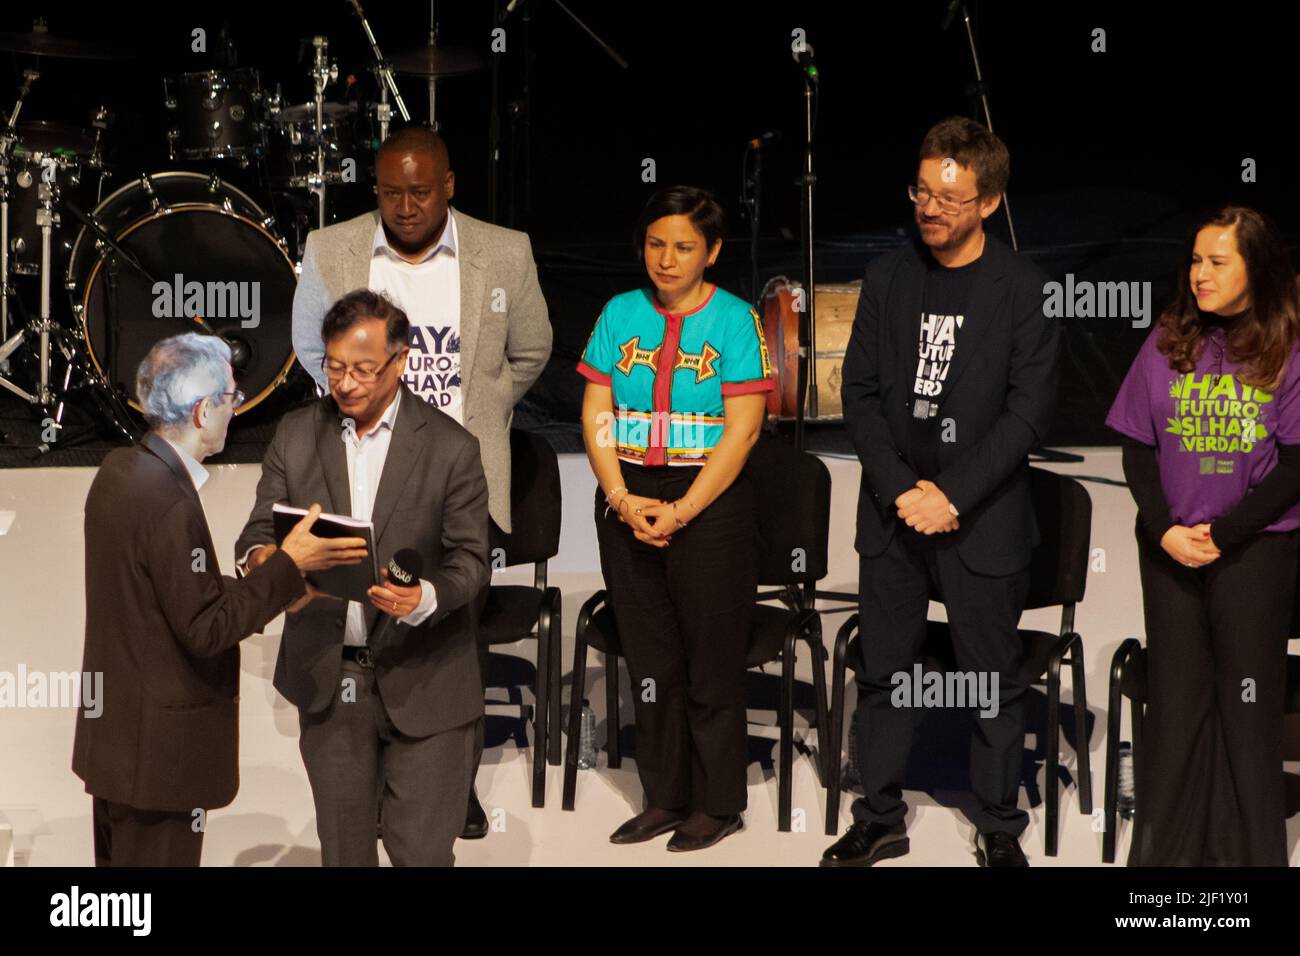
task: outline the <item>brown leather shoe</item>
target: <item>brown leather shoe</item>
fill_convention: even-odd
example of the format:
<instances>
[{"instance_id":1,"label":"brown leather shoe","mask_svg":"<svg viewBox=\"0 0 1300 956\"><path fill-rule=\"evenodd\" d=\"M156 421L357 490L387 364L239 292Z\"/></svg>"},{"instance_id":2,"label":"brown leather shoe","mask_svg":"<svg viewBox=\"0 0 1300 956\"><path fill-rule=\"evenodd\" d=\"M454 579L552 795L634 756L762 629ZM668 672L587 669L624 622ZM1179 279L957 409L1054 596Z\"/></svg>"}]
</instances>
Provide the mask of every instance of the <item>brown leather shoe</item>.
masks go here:
<instances>
[{"instance_id":1,"label":"brown leather shoe","mask_svg":"<svg viewBox=\"0 0 1300 956\"><path fill-rule=\"evenodd\" d=\"M620 844L629 844L643 842L674 829L686 819L686 814L679 810L668 810L652 807L628 820L609 837L611 843Z\"/></svg>"},{"instance_id":2,"label":"brown leather shoe","mask_svg":"<svg viewBox=\"0 0 1300 956\"><path fill-rule=\"evenodd\" d=\"M682 852L703 849L715 844L730 834L743 829L743 821L740 813L722 817L711 816L701 811L695 811L683 824L679 826L668 844L668 850L675 852Z\"/></svg>"}]
</instances>

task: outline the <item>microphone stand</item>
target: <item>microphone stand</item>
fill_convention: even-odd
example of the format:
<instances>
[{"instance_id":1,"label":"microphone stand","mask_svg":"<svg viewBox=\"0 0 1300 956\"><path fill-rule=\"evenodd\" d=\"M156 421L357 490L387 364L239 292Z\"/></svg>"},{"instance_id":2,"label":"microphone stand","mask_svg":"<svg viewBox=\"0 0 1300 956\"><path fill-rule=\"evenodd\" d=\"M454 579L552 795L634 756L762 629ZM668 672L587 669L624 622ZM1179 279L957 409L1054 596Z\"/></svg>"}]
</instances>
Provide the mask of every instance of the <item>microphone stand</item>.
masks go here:
<instances>
[{"instance_id":1,"label":"microphone stand","mask_svg":"<svg viewBox=\"0 0 1300 956\"><path fill-rule=\"evenodd\" d=\"M522 160L522 175L511 178L513 182L519 182L523 198L522 206L526 213L531 207L531 112L529 105L532 65L529 41L532 7L531 0L509 0L501 17L502 23L518 6L522 6L523 37L521 49L523 75L522 88L519 98L510 105L512 127L520 131L518 138L523 145L512 144L512 161ZM553 0L554 4L582 30L622 69L629 69L629 63L596 33L561 0ZM515 191L512 186L508 207L507 224L515 226Z\"/></svg>"},{"instance_id":2,"label":"microphone stand","mask_svg":"<svg viewBox=\"0 0 1300 956\"><path fill-rule=\"evenodd\" d=\"M975 75L974 90L980 98L986 126L991 133L994 131L986 88L982 73L968 7L964 0L957 0L965 28L971 52ZM1002 197L1002 206L1006 215L1011 245L1014 251L1018 251L1018 243L1008 198L1004 190ZM945 23L945 27L950 22L950 18Z\"/></svg>"},{"instance_id":3,"label":"microphone stand","mask_svg":"<svg viewBox=\"0 0 1300 956\"><path fill-rule=\"evenodd\" d=\"M761 314L763 305L759 300L759 250L761 205L762 145L760 140L754 140L747 145L742 164L742 191L740 201L741 211L750 219L750 301Z\"/></svg>"},{"instance_id":4,"label":"microphone stand","mask_svg":"<svg viewBox=\"0 0 1300 956\"><path fill-rule=\"evenodd\" d=\"M814 98L818 94L811 66L805 65L803 70L805 118L805 144L802 174L797 182L801 188L801 218L800 223L804 284L803 309L799 311L794 444L796 448L804 449L805 395L808 401L808 408L815 419L818 413L818 398L815 376L809 377L810 343L815 342L814 230L813 212L816 177L813 168Z\"/></svg>"},{"instance_id":5,"label":"microphone stand","mask_svg":"<svg viewBox=\"0 0 1300 956\"><path fill-rule=\"evenodd\" d=\"M350 0L369 42L377 64L376 71L381 82L381 104L378 115L381 141L387 137L389 118L388 94L390 91L404 123L409 123L410 115L399 91L388 62L384 59L377 41L358 0Z\"/></svg>"}]
</instances>

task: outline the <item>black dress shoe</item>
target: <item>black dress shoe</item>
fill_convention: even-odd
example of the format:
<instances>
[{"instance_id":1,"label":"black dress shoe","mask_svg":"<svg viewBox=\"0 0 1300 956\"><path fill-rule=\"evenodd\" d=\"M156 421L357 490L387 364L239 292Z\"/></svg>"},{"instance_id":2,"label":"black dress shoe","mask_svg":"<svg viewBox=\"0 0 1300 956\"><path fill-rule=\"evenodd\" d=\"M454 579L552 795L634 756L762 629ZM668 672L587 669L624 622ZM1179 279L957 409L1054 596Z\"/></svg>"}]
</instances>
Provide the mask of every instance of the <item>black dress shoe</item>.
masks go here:
<instances>
[{"instance_id":1,"label":"black dress shoe","mask_svg":"<svg viewBox=\"0 0 1300 956\"><path fill-rule=\"evenodd\" d=\"M652 807L628 820L609 837L611 843L620 844L628 844L644 842L676 828L687 817L681 810L668 810Z\"/></svg>"},{"instance_id":2,"label":"black dress shoe","mask_svg":"<svg viewBox=\"0 0 1300 956\"><path fill-rule=\"evenodd\" d=\"M488 820L475 791L472 788L468 800L466 822L459 838L468 840L485 838L488 831Z\"/></svg>"},{"instance_id":3,"label":"black dress shoe","mask_svg":"<svg viewBox=\"0 0 1300 956\"><path fill-rule=\"evenodd\" d=\"M910 842L906 834L905 824L886 825L878 822L855 822L849 828L845 835L824 852L820 865L824 867L846 867L869 866L881 860L906 855L910 849Z\"/></svg>"},{"instance_id":4,"label":"black dress shoe","mask_svg":"<svg viewBox=\"0 0 1300 956\"><path fill-rule=\"evenodd\" d=\"M669 851L682 852L704 849L717 843L730 834L743 829L743 821L740 813L722 817L716 817L697 810L685 822L678 826L667 846Z\"/></svg>"},{"instance_id":5,"label":"black dress shoe","mask_svg":"<svg viewBox=\"0 0 1300 956\"><path fill-rule=\"evenodd\" d=\"M1019 844L1018 838L1006 832L992 832L987 834L979 834L976 839L976 857L980 867L1028 867L1029 864Z\"/></svg>"}]
</instances>

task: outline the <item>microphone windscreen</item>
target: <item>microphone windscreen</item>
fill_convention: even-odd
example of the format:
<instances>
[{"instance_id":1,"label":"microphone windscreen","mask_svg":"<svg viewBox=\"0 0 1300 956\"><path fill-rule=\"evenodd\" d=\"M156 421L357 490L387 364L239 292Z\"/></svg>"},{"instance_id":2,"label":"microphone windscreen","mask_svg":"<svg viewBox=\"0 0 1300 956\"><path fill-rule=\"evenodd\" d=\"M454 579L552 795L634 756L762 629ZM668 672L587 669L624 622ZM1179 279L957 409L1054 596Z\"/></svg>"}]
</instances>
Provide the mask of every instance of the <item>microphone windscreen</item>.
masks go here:
<instances>
[{"instance_id":1,"label":"microphone windscreen","mask_svg":"<svg viewBox=\"0 0 1300 956\"><path fill-rule=\"evenodd\" d=\"M409 587L417 585L422 575L423 563L422 555L413 548L403 548L396 552L388 564L389 580L401 587Z\"/></svg>"}]
</instances>

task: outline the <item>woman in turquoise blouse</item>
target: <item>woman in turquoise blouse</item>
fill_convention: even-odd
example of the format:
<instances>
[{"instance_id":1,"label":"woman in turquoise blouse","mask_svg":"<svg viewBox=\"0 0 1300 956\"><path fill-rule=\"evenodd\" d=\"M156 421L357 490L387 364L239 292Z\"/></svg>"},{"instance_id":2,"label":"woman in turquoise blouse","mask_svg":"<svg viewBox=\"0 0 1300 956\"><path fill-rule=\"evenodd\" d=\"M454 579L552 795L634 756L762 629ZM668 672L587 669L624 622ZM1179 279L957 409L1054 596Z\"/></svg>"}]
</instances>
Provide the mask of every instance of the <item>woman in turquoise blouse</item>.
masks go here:
<instances>
[{"instance_id":1,"label":"woman in turquoise blouse","mask_svg":"<svg viewBox=\"0 0 1300 956\"><path fill-rule=\"evenodd\" d=\"M596 517L602 569L633 684L637 731L636 760L648 807L611 834L612 843L639 843L671 830L670 851L701 849L740 829L746 801L745 655L757 586L755 505L752 487L741 471L762 427L767 391L774 388L760 320L748 304L703 279L721 251L723 211L708 192L675 186L654 194L641 215L636 240L652 286L613 297L602 310L577 369L587 378L582 417L586 450L597 480ZM617 732L617 715L609 715L610 733Z\"/></svg>"}]
</instances>

